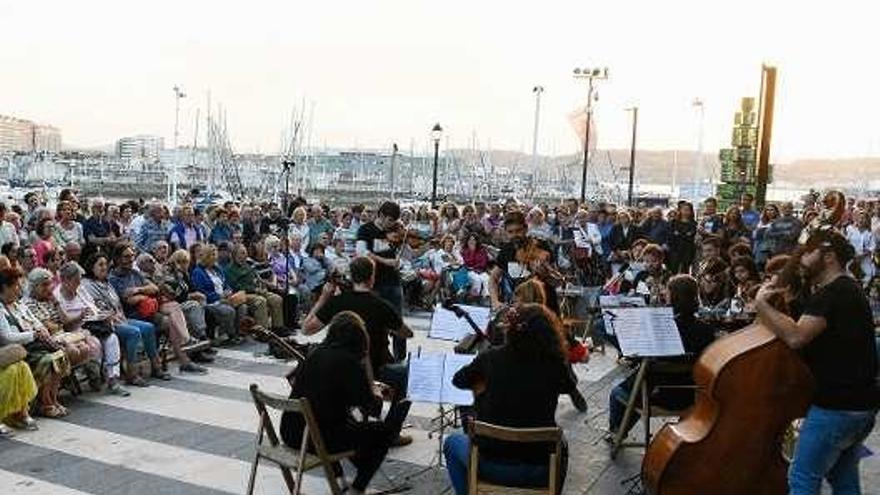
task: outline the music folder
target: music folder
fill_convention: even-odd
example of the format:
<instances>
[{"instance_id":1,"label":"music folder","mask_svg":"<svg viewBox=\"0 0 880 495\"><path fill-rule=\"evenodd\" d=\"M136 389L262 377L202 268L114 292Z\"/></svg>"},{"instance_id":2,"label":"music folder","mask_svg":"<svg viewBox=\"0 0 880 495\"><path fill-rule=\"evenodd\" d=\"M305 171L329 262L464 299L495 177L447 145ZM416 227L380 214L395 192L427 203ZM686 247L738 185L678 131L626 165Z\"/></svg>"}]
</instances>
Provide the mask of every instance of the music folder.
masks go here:
<instances>
[{"instance_id":1,"label":"music folder","mask_svg":"<svg viewBox=\"0 0 880 495\"><path fill-rule=\"evenodd\" d=\"M468 335L473 334L473 330L465 318L458 318L454 312L444 308L438 303L434 309L430 328L428 334L428 338L443 340L448 340L457 342ZM488 327L491 315L490 308L477 306L463 305L457 305L469 315L480 330L485 333Z\"/></svg>"},{"instance_id":2,"label":"music folder","mask_svg":"<svg viewBox=\"0 0 880 495\"><path fill-rule=\"evenodd\" d=\"M418 356L411 356L409 360L409 375L407 397L414 402L422 402L436 404L448 404L464 406L473 404L473 395L471 391L457 388L453 385L452 380L456 372L473 361L475 355L431 353Z\"/></svg>"},{"instance_id":3,"label":"music folder","mask_svg":"<svg viewBox=\"0 0 880 495\"><path fill-rule=\"evenodd\" d=\"M665 357L680 356L685 354L684 349L671 307L643 307L641 308L625 308L603 309L603 316L607 330L616 336L622 355L629 357Z\"/></svg>"}]
</instances>

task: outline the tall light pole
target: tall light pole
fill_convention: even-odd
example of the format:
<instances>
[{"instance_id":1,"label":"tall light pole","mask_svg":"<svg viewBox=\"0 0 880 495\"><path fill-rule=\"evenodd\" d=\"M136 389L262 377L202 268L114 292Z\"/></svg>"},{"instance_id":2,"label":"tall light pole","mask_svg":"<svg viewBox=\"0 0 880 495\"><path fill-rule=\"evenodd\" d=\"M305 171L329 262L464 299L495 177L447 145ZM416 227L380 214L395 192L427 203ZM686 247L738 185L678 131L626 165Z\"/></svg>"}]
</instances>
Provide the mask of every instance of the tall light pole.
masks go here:
<instances>
[{"instance_id":1,"label":"tall light pole","mask_svg":"<svg viewBox=\"0 0 880 495\"><path fill-rule=\"evenodd\" d=\"M576 79L586 79L588 82L588 95L586 111L585 137L580 202L585 204L586 194L587 173L589 161L590 135L592 112L592 104L594 96L594 80L604 80L608 78L608 67L601 68L575 68L573 72Z\"/></svg>"},{"instance_id":2,"label":"tall light pole","mask_svg":"<svg viewBox=\"0 0 880 495\"><path fill-rule=\"evenodd\" d=\"M434 143L434 152L433 173L431 203L432 210L436 208L437 185L438 179L438 168L439 146L443 130L439 123L436 123L432 129L431 136Z\"/></svg>"},{"instance_id":3,"label":"tall light pole","mask_svg":"<svg viewBox=\"0 0 880 495\"><path fill-rule=\"evenodd\" d=\"M540 103L542 94L545 89L539 85L533 88L533 92L535 95L535 107L534 126L533 139L532 162L532 195L534 196L537 181L538 169L538 159L537 152L539 129Z\"/></svg>"},{"instance_id":4,"label":"tall light pole","mask_svg":"<svg viewBox=\"0 0 880 495\"><path fill-rule=\"evenodd\" d=\"M632 111L632 132L629 169L628 185L627 204L630 207L634 206L633 205L634 174L636 163L635 164L636 152L636 143L638 119L638 106L634 106L626 110Z\"/></svg>"},{"instance_id":5,"label":"tall light pole","mask_svg":"<svg viewBox=\"0 0 880 495\"><path fill-rule=\"evenodd\" d=\"M172 205L176 205L178 194L178 149L179 127L179 119L180 99L186 97L185 94L179 86L174 86L173 89L175 96L175 117L174 138L173 143L174 149L173 158L174 162L172 168L172 177L169 197L170 195L169 201Z\"/></svg>"},{"instance_id":6,"label":"tall light pole","mask_svg":"<svg viewBox=\"0 0 880 495\"><path fill-rule=\"evenodd\" d=\"M697 151L697 157L695 161L693 178L694 186L693 201L698 202L702 183L702 173L704 166L703 162L704 158L703 147L704 125L704 104L703 100L699 98L695 98L692 103L692 107L698 111L698 120Z\"/></svg>"}]
</instances>

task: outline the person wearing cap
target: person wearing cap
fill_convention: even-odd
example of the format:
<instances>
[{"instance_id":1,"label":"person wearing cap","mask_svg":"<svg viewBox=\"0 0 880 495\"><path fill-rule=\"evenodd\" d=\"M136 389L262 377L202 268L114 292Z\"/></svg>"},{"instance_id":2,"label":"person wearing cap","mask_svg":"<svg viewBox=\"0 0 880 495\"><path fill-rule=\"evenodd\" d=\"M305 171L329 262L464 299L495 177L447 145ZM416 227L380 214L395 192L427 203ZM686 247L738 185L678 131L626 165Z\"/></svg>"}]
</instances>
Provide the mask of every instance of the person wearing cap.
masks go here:
<instances>
[{"instance_id":1,"label":"person wearing cap","mask_svg":"<svg viewBox=\"0 0 880 495\"><path fill-rule=\"evenodd\" d=\"M826 225L813 231L800 250L800 265L813 291L805 303L802 315L796 320L774 308L772 303L785 289L774 285L772 281L763 285L756 296L757 315L761 323L792 349L797 349L814 376L815 388L811 405L801 426L792 464L789 473L789 493L794 495L819 494L823 478L828 480L834 493L861 494L858 465L866 450L862 444L873 428L880 401L880 390L876 380L878 368L873 316L870 305L859 283L846 272L847 265L855 255L854 249L845 237Z\"/></svg>"}]
</instances>

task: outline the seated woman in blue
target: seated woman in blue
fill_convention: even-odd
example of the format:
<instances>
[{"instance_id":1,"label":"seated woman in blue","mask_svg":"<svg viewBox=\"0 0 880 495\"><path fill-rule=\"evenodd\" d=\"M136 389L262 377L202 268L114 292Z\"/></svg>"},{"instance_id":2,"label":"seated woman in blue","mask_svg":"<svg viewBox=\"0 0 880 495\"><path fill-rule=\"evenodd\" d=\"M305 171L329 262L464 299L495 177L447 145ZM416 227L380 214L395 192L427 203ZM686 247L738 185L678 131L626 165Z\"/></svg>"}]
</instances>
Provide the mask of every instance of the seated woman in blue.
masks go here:
<instances>
[{"instance_id":1,"label":"seated woman in blue","mask_svg":"<svg viewBox=\"0 0 880 495\"><path fill-rule=\"evenodd\" d=\"M515 428L556 427L555 415L559 395L574 393L576 384L568 370L566 343L560 321L545 306L537 304L517 305L513 311L505 345L482 352L469 364L454 374L453 383L458 388L474 390L475 396L476 419L495 425ZM479 478L505 486L536 487L547 486L549 453L555 447L544 444L517 444L479 438L480 452ZM444 453L451 482L457 495L468 494L467 475L470 446L470 438L461 432L447 438L444 444ZM559 488L563 485L567 468L567 449L563 441Z\"/></svg>"},{"instance_id":2,"label":"seated woman in blue","mask_svg":"<svg viewBox=\"0 0 880 495\"><path fill-rule=\"evenodd\" d=\"M240 325L241 317L246 315L247 308L243 301L235 295L226 281L223 271L217 266L217 247L211 244L204 245L199 251L197 263L191 273L191 282L194 290L204 295L206 302L205 310L206 314L216 325L219 333L225 334L228 338L227 344L235 345L241 342L238 331Z\"/></svg>"}]
</instances>

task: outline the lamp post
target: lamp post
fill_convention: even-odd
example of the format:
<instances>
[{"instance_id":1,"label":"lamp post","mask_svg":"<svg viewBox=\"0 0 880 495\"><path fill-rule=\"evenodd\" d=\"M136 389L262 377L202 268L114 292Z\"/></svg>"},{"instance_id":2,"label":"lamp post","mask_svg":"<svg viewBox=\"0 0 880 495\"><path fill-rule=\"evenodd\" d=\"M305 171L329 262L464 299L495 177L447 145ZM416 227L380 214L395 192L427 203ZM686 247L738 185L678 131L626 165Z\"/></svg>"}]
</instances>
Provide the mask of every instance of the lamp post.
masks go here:
<instances>
[{"instance_id":1,"label":"lamp post","mask_svg":"<svg viewBox=\"0 0 880 495\"><path fill-rule=\"evenodd\" d=\"M704 160L703 151L704 121L704 104L703 100L699 98L695 98L692 103L692 107L699 112L698 123L697 150L697 156L695 161L693 183L694 181L693 201L697 202L701 193L702 177L702 171L704 167L703 160Z\"/></svg>"},{"instance_id":2,"label":"lamp post","mask_svg":"<svg viewBox=\"0 0 880 495\"><path fill-rule=\"evenodd\" d=\"M537 153L538 137L540 113L540 104L541 96L544 90L542 86L538 85L533 88L533 92L535 95L535 106L534 127L533 138L532 161L532 169L531 192L533 198L534 196L537 184L538 168L538 158Z\"/></svg>"},{"instance_id":3,"label":"lamp post","mask_svg":"<svg viewBox=\"0 0 880 495\"><path fill-rule=\"evenodd\" d=\"M174 162L172 166L171 182L169 190L169 202L173 205L177 205L178 181L178 148L179 126L179 115L180 99L186 97L186 95L179 86L174 86L173 89L175 96L175 116L174 139L174 149L173 158Z\"/></svg>"},{"instance_id":4,"label":"lamp post","mask_svg":"<svg viewBox=\"0 0 880 495\"><path fill-rule=\"evenodd\" d=\"M630 158L628 184L627 205L632 208L633 204L634 173L635 169L636 145L638 118L638 106L634 106L626 110L632 111L632 132Z\"/></svg>"},{"instance_id":5,"label":"lamp post","mask_svg":"<svg viewBox=\"0 0 880 495\"><path fill-rule=\"evenodd\" d=\"M600 68L575 68L573 72L576 79L586 79L588 83L588 95L586 111L586 117L584 154L582 170L582 179L580 199L581 204L585 203L586 192L587 172L589 160L590 134L592 111L592 104L594 97L594 80L604 80L608 78L608 67Z\"/></svg>"},{"instance_id":6,"label":"lamp post","mask_svg":"<svg viewBox=\"0 0 880 495\"><path fill-rule=\"evenodd\" d=\"M443 130L439 123L436 123L431 131L431 136L434 143L434 152L433 173L431 203L432 210L436 208L437 185L438 177L438 168L439 146Z\"/></svg>"}]
</instances>

